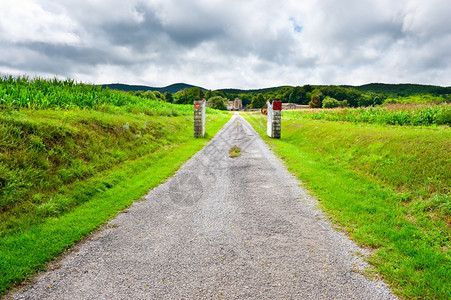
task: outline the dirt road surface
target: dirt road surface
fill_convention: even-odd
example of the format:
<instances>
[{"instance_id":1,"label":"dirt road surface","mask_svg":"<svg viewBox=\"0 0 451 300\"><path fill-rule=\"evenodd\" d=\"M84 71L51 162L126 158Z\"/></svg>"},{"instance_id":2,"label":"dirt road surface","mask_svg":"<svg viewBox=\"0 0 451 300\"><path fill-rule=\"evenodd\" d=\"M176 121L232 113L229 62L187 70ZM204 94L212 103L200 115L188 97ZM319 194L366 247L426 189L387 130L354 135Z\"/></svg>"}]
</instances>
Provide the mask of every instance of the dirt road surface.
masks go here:
<instances>
[{"instance_id":1,"label":"dirt road surface","mask_svg":"<svg viewBox=\"0 0 451 300\"><path fill-rule=\"evenodd\" d=\"M279 299L390 299L395 298L383 282L368 280L361 274L366 265L356 253L365 253L342 233L335 231L317 208L315 200L304 191L246 121L236 114L206 147L185 164L170 180L149 192L145 201L137 202L111 222L105 230L95 233L88 241L61 261L61 266L40 276L32 286L13 295L14 299ZM228 151L234 144L241 148L241 156L230 159Z\"/></svg>"}]
</instances>

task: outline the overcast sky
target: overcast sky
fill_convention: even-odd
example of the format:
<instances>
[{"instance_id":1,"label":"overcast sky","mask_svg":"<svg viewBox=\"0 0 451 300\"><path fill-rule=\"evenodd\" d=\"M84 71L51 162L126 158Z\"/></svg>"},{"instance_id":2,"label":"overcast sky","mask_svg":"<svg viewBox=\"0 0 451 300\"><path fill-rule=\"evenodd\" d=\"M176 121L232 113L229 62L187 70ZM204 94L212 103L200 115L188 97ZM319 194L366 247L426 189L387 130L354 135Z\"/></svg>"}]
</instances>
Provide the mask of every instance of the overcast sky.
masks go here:
<instances>
[{"instance_id":1,"label":"overcast sky","mask_svg":"<svg viewBox=\"0 0 451 300\"><path fill-rule=\"evenodd\" d=\"M395 83L418 83L451 86L451 0L445 0L257 0L127 0L57 0L0 0L0 74L52 77L68 77L91 83L121 83L163 86L178 82L184 82L212 89L232 87L245 89L284 85L325 84L362 84L374 82Z\"/></svg>"}]
</instances>

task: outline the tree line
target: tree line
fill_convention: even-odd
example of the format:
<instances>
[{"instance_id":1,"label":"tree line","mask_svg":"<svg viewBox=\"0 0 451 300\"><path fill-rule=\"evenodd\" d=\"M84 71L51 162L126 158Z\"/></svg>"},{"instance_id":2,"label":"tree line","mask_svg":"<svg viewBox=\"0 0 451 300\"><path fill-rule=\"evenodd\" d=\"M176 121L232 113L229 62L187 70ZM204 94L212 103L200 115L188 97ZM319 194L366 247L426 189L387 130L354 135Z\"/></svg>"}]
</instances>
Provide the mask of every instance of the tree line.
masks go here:
<instances>
[{"instance_id":1,"label":"tree line","mask_svg":"<svg viewBox=\"0 0 451 300\"><path fill-rule=\"evenodd\" d=\"M130 91L135 95L152 99L164 101L176 104L190 104L202 94L202 98L206 99L212 107L225 110L227 101L232 101L236 98L241 98L244 107L253 108L260 108L264 106L268 100L275 99L280 99L281 102L303 105L308 105L312 108L356 107L363 107L381 105L391 94L380 92L366 91L362 91L352 87L347 87L332 85L322 86L307 85L293 87L287 86L250 91L236 90L202 90L197 87L183 89L173 94L167 92L163 93L156 91ZM449 99L449 95L442 95L447 99Z\"/></svg>"}]
</instances>

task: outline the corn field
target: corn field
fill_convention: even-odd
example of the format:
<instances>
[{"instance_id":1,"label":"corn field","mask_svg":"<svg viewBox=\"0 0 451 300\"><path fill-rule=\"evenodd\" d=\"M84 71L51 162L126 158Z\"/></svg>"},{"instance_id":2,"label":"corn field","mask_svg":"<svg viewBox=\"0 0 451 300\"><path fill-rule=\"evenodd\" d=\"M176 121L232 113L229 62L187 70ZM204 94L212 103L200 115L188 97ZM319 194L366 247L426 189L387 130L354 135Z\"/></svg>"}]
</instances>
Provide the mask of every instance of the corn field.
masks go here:
<instances>
[{"instance_id":1,"label":"corn field","mask_svg":"<svg viewBox=\"0 0 451 300\"><path fill-rule=\"evenodd\" d=\"M161 101L152 100L142 97L132 95L125 92L105 89L98 85L78 83L71 79L49 79L21 77L4 76L0 78L0 108L7 108L50 109L70 109L75 108L105 110L115 110L120 109L125 111L140 112L150 115L166 115L170 116L181 115L187 115L192 113L192 107L189 105L174 105Z\"/></svg>"},{"instance_id":2,"label":"corn field","mask_svg":"<svg viewBox=\"0 0 451 300\"><path fill-rule=\"evenodd\" d=\"M310 110L300 111L287 111L283 112L283 117L291 119L311 119L333 121L341 121L390 125L424 126L437 125L446 125L451 126L451 106L448 104L443 104L439 105L411 105L384 107L333 109Z\"/></svg>"}]
</instances>

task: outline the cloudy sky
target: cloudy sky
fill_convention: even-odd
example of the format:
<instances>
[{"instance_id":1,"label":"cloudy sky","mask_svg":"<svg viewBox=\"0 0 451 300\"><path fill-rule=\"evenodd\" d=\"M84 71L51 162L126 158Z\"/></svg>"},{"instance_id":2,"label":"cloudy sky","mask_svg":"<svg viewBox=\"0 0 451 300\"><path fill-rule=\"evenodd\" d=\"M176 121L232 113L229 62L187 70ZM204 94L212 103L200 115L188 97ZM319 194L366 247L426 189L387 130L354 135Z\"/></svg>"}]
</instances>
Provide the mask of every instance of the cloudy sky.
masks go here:
<instances>
[{"instance_id":1,"label":"cloudy sky","mask_svg":"<svg viewBox=\"0 0 451 300\"><path fill-rule=\"evenodd\" d=\"M231 87L247 89L283 85L326 84L363 84L372 82L433 84L451 86L451 0L241 0L89 0L0 0L0 74L74 78L79 81L94 83L121 83L163 86L178 82L184 82L212 89Z\"/></svg>"}]
</instances>

